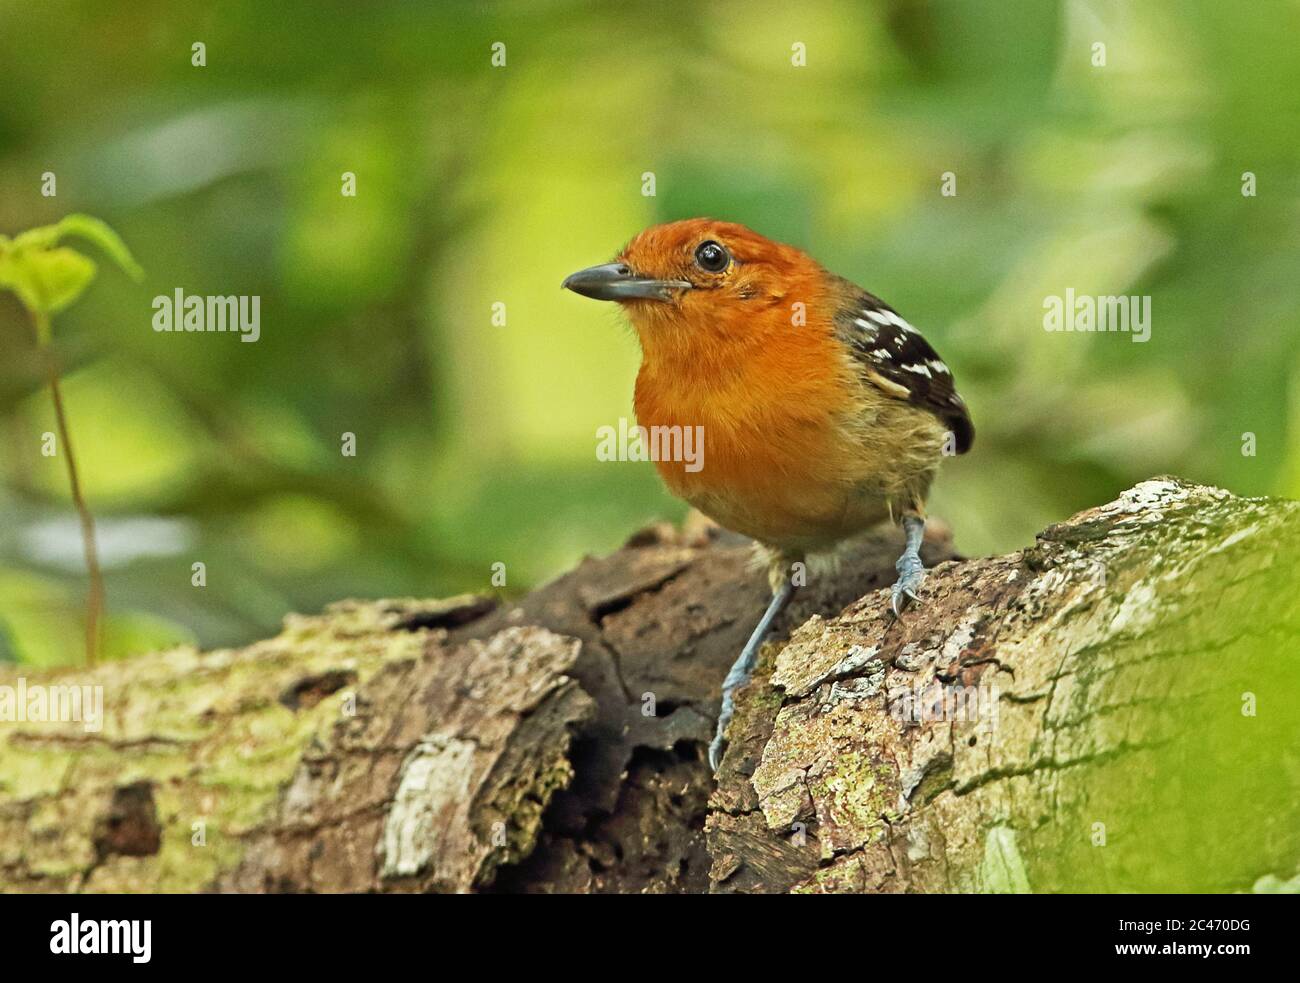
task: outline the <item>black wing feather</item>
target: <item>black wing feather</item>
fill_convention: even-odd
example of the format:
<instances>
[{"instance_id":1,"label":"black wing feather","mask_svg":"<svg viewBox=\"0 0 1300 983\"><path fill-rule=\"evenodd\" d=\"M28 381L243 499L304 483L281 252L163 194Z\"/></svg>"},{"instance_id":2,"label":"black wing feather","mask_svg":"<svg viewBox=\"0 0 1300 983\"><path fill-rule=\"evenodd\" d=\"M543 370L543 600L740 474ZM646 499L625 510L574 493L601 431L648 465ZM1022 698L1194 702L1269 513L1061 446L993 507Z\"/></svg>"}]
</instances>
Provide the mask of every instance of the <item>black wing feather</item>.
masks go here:
<instances>
[{"instance_id":1,"label":"black wing feather","mask_svg":"<svg viewBox=\"0 0 1300 983\"><path fill-rule=\"evenodd\" d=\"M837 333L863 364L869 376L874 374L900 391L891 393L912 403L933 413L953 432L958 455L967 452L973 443L974 429L966 404L957 392L951 371L923 336L884 302L862 289L852 286L849 302L835 316Z\"/></svg>"}]
</instances>

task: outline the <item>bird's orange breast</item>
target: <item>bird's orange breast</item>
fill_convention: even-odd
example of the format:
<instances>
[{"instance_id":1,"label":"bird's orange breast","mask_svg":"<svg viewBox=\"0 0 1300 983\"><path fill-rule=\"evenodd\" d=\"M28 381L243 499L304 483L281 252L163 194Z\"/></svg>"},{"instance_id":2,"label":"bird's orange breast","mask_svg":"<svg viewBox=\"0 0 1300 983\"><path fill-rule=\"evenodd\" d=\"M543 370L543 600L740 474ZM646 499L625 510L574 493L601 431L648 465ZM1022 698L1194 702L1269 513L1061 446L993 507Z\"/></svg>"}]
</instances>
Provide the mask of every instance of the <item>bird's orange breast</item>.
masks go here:
<instances>
[{"instance_id":1,"label":"bird's orange breast","mask_svg":"<svg viewBox=\"0 0 1300 983\"><path fill-rule=\"evenodd\" d=\"M698 462L657 459L656 466L670 490L725 526L769 544L796 551L824 548L886 515L882 502L864 500L860 493L863 462L848 422L856 411L852 395L861 390L827 322L793 325L782 308L767 312L779 322L760 326L745 322L745 312L738 312L734 324L651 326L641 330L644 359L637 381L635 401L638 424L654 432L653 428L694 428L701 444ZM654 329L671 337L653 337Z\"/></svg>"}]
</instances>

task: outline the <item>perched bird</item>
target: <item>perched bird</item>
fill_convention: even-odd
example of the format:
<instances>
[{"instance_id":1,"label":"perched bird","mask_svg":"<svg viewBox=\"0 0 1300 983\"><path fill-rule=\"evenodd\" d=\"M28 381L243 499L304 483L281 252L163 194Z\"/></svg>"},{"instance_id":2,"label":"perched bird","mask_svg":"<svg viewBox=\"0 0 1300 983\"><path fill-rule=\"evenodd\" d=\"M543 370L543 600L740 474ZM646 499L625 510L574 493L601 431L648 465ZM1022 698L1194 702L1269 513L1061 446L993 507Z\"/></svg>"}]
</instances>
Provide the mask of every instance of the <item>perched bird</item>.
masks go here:
<instances>
[{"instance_id":1,"label":"perched bird","mask_svg":"<svg viewBox=\"0 0 1300 983\"><path fill-rule=\"evenodd\" d=\"M917 597L925 572L919 556L928 490L942 456L967 452L974 438L973 424L947 365L916 329L876 296L829 272L801 250L768 239L739 224L699 218L646 228L609 263L580 270L566 278L561 286L586 297L620 302L638 336L643 357L635 388L636 419L641 427L703 428L702 458L696 464L659 457L655 465L669 489L723 526L757 540L767 556L773 598L723 684L721 713L708 757L717 770L737 688L749 680L762 639L796 590L795 565L832 551L847 538L886 521L901 521L906 539L891 597L894 615Z\"/></svg>"}]
</instances>

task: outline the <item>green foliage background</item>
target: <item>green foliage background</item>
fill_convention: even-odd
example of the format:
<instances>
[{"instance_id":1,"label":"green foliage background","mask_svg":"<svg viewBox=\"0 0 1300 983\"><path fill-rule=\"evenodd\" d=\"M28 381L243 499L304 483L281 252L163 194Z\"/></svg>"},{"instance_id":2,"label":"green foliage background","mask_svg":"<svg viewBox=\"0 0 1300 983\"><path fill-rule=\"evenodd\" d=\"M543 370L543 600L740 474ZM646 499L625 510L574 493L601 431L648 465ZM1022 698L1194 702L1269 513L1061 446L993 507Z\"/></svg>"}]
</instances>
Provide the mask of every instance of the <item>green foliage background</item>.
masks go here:
<instances>
[{"instance_id":1,"label":"green foliage background","mask_svg":"<svg viewBox=\"0 0 1300 983\"><path fill-rule=\"evenodd\" d=\"M492 563L506 563L509 591L521 591L588 552L609 550L648 519L683 515L647 465L597 463L594 430L629 415L638 350L612 309L558 291L565 273L605 259L645 224L704 213L735 220L805 247L830 267L883 296L926 332L953 367L980 430L974 453L947 466L932 503L970 554L1025 546L1036 530L1153 473L1172 472L1248 494L1300 494L1300 196L1300 6L1293 2L946 0L697 3L509 3L0 0L0 232L9 234L82 211L118 228L148 274L143 287L106 273L57 326L67 397L89 500L100 522L109 598L108 655L184 640L227 645L264 635L284 613L350 595L436 594L488 589ZM79 658L84 574L61 461L39 454L52 420L31 328L13 297L0 298L0 657L45 665ZM151 299L175 291L262 296L262 340L152 332ZM1153 338L1045 333L1042 299L1065 292L1151 295ZM342 172L357 173L358 197L340 196ZM196 559L208 566L207 588L189 585ZM494 41L507 44L507 67L489 66ZM939 195L944 171L957 174L957 197ZM357 457L340 455L342 432L357 434ZM1242 172L1257 175L1258 197L1242 197ZM45 171L57 174L57 198L39 194ZM191 66L193 42L207 44L207 67ZM807 45L807 67L791 67L793 42ZM656 173L657 196L641 195L642 172ZM490 323L495 301L507 304L507 326ZM1090 64L1096 41L1106 44L1106 67Z\"/></svg>"}]
</instances>

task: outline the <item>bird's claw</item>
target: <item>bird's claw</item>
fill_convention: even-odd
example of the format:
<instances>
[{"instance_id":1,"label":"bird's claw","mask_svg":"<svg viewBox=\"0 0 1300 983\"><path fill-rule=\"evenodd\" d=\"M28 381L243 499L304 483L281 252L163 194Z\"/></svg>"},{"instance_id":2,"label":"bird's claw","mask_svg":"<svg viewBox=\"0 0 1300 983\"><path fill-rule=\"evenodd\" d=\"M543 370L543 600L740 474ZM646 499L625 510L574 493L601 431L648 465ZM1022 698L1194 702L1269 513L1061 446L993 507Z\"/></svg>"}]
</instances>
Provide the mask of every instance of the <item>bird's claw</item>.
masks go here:
<instances>
[{"instance_id":1,"label":"bird's claw","mask_svg":"<svg viewBox=\"0 0 1300 983\"><path fill-rule=\"evenodd\" d=\"M711 770L715 773L719 771L725 745L722 733L718 733L711 742L708 749L708 759Z\"/></svg>"},{"instance_id":2,"label":"bird's claw","mask_svg":"<svg viewBox=\"0 0 1300 983\"><path fill-rule=\"evenodd\" d=\"M896 618L900 616L909 601L920 605L919 589L925 578L925 571L919 559L907 556L903 556L896 565L899 576L892 589L891 598L891 608Z\"/></svg>"}]
</instances>

